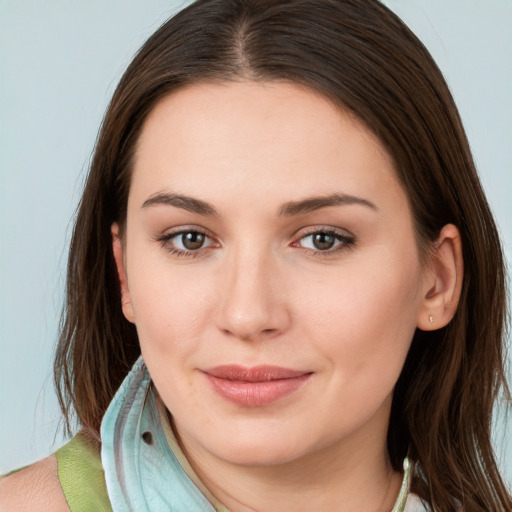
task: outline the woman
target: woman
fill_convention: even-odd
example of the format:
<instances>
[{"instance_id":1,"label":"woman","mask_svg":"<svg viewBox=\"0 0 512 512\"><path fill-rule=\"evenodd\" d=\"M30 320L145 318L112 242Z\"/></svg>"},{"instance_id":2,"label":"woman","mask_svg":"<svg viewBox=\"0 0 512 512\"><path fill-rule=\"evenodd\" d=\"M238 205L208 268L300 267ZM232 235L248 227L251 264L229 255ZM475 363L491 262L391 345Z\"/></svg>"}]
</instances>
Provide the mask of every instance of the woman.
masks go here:
<instances>
[{"instance_id":1,"label":"woman","mask_svg":"<svg viewBox=\"0 0 512 512\"><path fill-rule=\"evenodd\" d=\"M82 430L55 456L2 480L4 495L20 500L21 489L35 488L27 506L79 510L409 510L509 510L512 502L496 468L488 435L493 403L501 386L507 392L503 369L502 343L505 313L504 271L498 235L476 174L456 108L438 69L423 46L394 15L377 1L197 1L168 22L151 37L128 68L107 111L77 218L69 258L67 310L55 364L64 414L76 411Z\"/></svg>"}]
</instances>

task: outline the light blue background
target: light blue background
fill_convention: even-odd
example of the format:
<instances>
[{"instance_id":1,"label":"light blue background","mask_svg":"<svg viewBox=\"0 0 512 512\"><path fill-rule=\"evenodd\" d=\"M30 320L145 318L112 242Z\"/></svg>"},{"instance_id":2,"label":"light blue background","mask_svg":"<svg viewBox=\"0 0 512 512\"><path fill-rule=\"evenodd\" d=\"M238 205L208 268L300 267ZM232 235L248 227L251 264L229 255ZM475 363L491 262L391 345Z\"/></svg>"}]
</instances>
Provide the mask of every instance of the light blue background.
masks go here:
<instances>
[{"instance_id":1,"label":"light blue background","mask_svg":"<svg viewBox=\"0 0 512 512\"><path fill-rule=\"evenodd\" d=\"M155 0L0 0L0 471L5 471L47 455L62 443L62 435L57 433L59 414L52 384L51 365L61 307L67 248L71 228L70 221L78 200L101 118L116 84L137 48L171 14L187 2ZM483 182L503 236L509 267L512 256L512 0L387 0L387 4L404 19L428 47L444 73L457 101ZM500 419L496 445L508 481L512 483L512 458L511 433L506 434Z\"/></svg>"}]
</instances>

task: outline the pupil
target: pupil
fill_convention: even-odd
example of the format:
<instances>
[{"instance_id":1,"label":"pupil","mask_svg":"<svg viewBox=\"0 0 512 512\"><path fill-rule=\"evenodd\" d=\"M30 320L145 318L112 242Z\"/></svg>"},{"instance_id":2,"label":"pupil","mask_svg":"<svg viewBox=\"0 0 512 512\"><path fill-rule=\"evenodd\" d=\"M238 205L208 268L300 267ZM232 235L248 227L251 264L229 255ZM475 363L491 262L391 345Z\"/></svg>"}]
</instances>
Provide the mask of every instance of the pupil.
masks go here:
<instances>
[{"instance_id":1,"label":"pupil","mask_svg":"<svg viewBox=\"0 0 512 512\"><path fill-rule=\"evenodd\" d=\"M202 247L204 240L204 236L202 233L194 232L189 232L182 235L182 242L184 247L189 250L196 250Z\"/></svg>"},{"instance_id":2,"label":"pupil","mask_svg":"<svg viewBox=\"0 0 512 512\"><path fill-rule=\"evenodd\" d=\"M320 250L326 250L331 249L335 242L335 237L331 235L323 233L316 233L313 238L313 243L316 248Z\"/></svg>"}]
</instances>

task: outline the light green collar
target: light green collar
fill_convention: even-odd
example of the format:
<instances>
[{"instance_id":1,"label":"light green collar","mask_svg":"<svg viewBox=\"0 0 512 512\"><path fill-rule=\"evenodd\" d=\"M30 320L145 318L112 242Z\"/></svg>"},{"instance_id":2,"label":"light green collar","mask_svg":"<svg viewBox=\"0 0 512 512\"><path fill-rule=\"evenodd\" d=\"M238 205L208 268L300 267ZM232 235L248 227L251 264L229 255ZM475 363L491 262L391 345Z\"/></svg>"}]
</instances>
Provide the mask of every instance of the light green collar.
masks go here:
<instances>
[{"instance_id":1,"label":"light green collar","mask_svg":"<svg viewBox=\"0 0 512 512\"><path fill-rule=\"evenodd\" d=\"M148 512L152 511L167 512L215 512L214 508L184 472L174 454L170 449L161 426L150 378L142 358L139 358L119 389L104 416L101 427L101 436L102 446L101 455L109 497L114 511L129 511Z\"/></svg>"},{"instance_id":2,"label":"light green collar","mask_svg":"<svg viewBox=\"0 0 512 512\"><path fill-rule=\"evenodd\" d=\"M141 512L157 511L162 512L220 512L226 509L218 503L215 508L194 483L198 479L182 453L170 429L165 432L162 425L166 420L160 418L157 402L150 377L142 358L139 358L122 384L106 412L101 425L101 437L102 445L101 456L109 496L113 509L117 511L134 510ZM391 512L404 512L410 510L426 510L410 506L413 500L408 500L411 475L411 466L406 458L404 464L404 475L399 495ZM187 462L183 468L179 460Z\"/></svg>"}]
</instances>

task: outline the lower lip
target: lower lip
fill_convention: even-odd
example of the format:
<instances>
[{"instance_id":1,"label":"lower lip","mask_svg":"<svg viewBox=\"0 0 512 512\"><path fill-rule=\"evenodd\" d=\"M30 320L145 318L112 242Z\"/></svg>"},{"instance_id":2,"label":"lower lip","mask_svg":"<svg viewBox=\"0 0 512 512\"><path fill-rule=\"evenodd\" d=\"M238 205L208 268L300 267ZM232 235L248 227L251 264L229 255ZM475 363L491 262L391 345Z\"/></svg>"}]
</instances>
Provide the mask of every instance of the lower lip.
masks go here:
<instances>
[{"instance_id":1,"label":"lower lip","mask_svg":"<svg viewBox=\"0 0 512 512\"><path fill-rule=\"evenodd\" d=\"M298 377L279 379L261 382L250 382L224 379L205 374L209 382L215 391L224 398L240 406L253 408L266 406L298 390L313 375L310 373Z\"/></svg>"}]
</instances>

